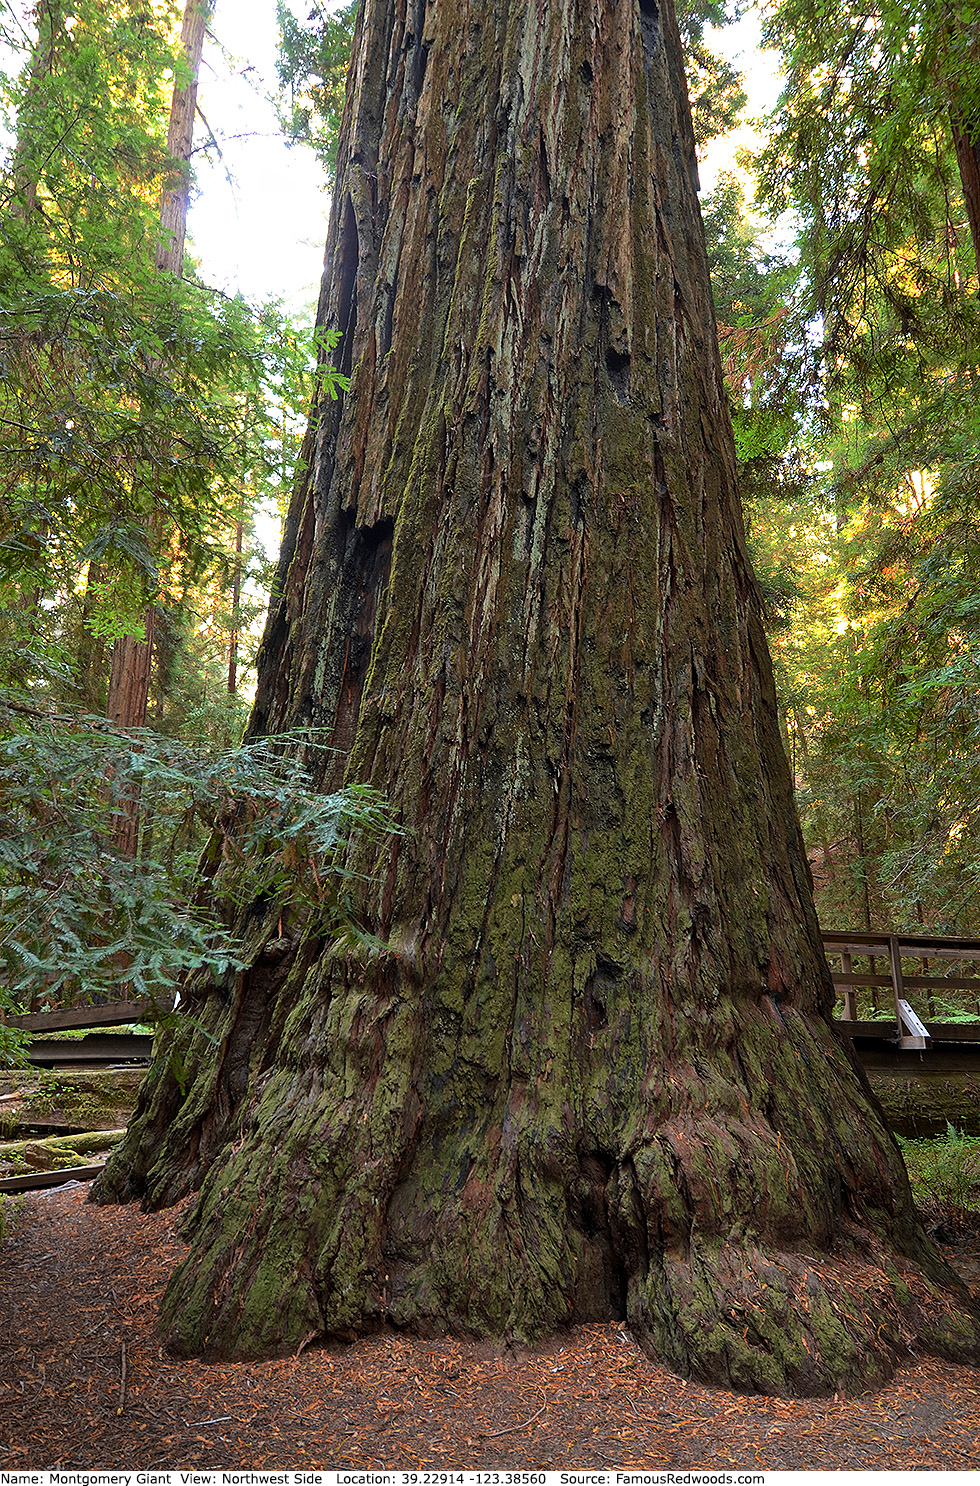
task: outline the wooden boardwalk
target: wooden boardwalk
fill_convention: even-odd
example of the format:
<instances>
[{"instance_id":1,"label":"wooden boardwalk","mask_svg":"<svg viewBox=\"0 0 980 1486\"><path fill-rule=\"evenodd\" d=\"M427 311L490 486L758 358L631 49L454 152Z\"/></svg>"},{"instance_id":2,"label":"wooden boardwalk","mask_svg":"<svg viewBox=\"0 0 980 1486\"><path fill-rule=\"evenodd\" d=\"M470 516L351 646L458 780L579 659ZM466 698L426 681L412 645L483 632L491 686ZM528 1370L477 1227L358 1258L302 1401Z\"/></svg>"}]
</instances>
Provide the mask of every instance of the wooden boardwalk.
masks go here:
<instances>
[{"instance_id":1,"label":"wooden boardwalk","mask_svg":"<svg viewBox=\"0 0 980 1486\"><path fill-rule=\"evenodd\" d=\"M927 973L935 960L945 962L953 967L980 961L980 940L880 933L849 931L822 931L824 949L830 961L840 960L840 970L832 969L834 984L843 994L843 1013L837 1021L840 1028L854 1038L883 1037L904 1051L924 1051L934 1042L980 1043L980 973L972 976ZM972 992L978 1020L969 1022L945 1022L932 1014L933 1001L945 991ZM856 995L858 988L885 991L895 1018L867 1021L857 1020ZM867 973L855 973L853 963L858 957L868 961ZM919 961L919 973L906 971L903 961ZM908 996L915 992L919 1011L912 1008ZM884 959L887 973L878 973L877 962Z\"/></svg>"}]
</instances>

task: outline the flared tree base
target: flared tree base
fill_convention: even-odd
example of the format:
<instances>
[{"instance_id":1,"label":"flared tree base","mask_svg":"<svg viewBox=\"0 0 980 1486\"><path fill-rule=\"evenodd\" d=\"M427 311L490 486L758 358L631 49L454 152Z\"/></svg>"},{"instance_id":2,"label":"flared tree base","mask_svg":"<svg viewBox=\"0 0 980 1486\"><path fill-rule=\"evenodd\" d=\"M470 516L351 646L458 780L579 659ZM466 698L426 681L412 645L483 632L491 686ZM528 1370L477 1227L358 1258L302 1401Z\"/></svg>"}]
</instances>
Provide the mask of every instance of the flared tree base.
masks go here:
<instances>
[{"instance_id":1,"label":"flared tree base","mask_svg":"<svg viewBox=\"0 0 980 1486\"><path fill-rule=\"evenodd\" d=\"M798 1015L753 1018L731 1043L637 1081L632 1100L615 1091L611 1064L553 1055L535 1077L479 1078L485 1102L462 1096L473 1084L425 1066L418 1005L365 994L321 1000L314 974L279 1032L249 1022L244 1002L209 1003L216 1043L187 1023L169 1034L128 1136L95 1189L98 1202L140 1197L148 1208L163 1206L201 1187L182 1224L191 1249L170 1280L160 1312L163 1335L173 1353L221 1359L274 1355L321 1338L349 1338L387 1326L532 1344L581 1320L624 1319L647 1354L683 1375L745 1391L787 1395L862 1389L882 1381L920 1350L960 1362L980 1359L977 1316L964 1287L925 1236L912 1209L900 1155L830 1026ZM753 1068L769 1077L767 1106L754 1085Z\"/></svg>"}]
</instances>

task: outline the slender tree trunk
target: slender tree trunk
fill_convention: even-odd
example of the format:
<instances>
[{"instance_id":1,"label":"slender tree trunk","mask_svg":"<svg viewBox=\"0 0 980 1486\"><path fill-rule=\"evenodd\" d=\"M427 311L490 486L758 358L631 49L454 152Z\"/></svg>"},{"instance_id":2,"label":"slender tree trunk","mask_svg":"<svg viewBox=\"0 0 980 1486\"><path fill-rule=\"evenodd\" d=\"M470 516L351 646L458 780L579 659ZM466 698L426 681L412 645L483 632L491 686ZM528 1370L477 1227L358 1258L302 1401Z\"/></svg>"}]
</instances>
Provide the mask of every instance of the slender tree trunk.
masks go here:
<instances>
[{"instance_id":1,"label":"slender tree trunk","mask_svg":"<svg viewBox=\"0 0 980 1486\"><path fill-rule=\"evenodd\" d=\"M952 140L954 145L980 287L980 114L974 98L970 98L971 80L980 65L980 44L974 19L968 20L955 3L943 11L946 52L943 82L950 100L949 114Z\"/></svg>"},{"instance_id":2,"label":"slender tree trunk","mask_svg":"<svg viewBox=\"0 0 980 1486\"><path fill-rule=\"evenodd\" d=\"M974 251L979 282L980 278L980 122L967 120L954 112L951 118L952 133Z\"/></svg>"},{"instance_id":3,"label":"slender tree trunk","mask_svg":"<svg viewBox=\"0 0 980 1486\"><path fill-rule=\"evenodd\" d=\"M104 578L102 563L90 562L86 574L84 594L82 598L77 655L77 670L79 698L84 710L93 713L104 711L106 706L105 643L102 637L94 633L91 626L95 591Z\"/></svg>"},{"instance_id":4,"label":"slender tree trunk","mask_svg":"<svg viewBox=\"0 0 980 1486\"><path fill-rule=\"evenodd\" d=\"M227 689L229 695L235 695L237 691L238 652L240 635L241 611L240 601L241 596L242 565L241 561L243 542L244 522L241 516L236 523L235 542L235 562L232 585L231 630L229 645L229 659Z\"/></svg>"},{"instance_id":5,"label":"slender tree trunk","mask_svg":"<svg viewBox=\"0 0 980 1486\"><path fill-rule=\"evenodd\" d=\"M161 233L156 255L156 265L159 270L173 273L179 277L182 273L190 186L189 162L192 148L199 76L207 24L214 0L187 0L183 18L181 44L187 68L187 76L183 86L174 85L168 133L167 151L175 170L175 178L163 195L160 221Z\"/></svg>"},{"instance_id":6,"label":"slender tree trunk","mask_svg":"<svg viewBox=\"0 0 980 1486\"><path fill-rule=\"evenodd\" d=\"M110 721L123 728L134 729L145 727L150 683L153 642L154 611L151 607L145 614L146 633L144 640L133 636L120 636L113 642L108 689L107 715ZM127 784L119 790L112 822L111 837L113 848L128 856L136 857L139 843L139 785Z\"/></svg>"},{"instance_id":7,"label":"slender tree trunk","mask_svg":"<svg viewBox=\"0 0 980 1486\"><path fill-rule=\"evenodd\" d=\"M859 786L854 797L855 831L860 873L861 896L865 931L873 933L873 921L871 891L872 863L866 840L864 825L865 818L863 792ZM874 987L869 989L873 1016L877 1017L880 1009L878 988ZM873 976L877 974L876 958L872 955L868 960L869 975ZM869 712L870 700L865 690L864 695L865 712ZM851 648L853 654L855 643L852 633Z\"/></svg>"},{"instance_id":8,"label":"slender tree trunk","mask_svg":"<svg viewBox=\"0 0 980 1486\"><path fill-rule=\"evenodd\" d=\"M122 727L140 728L145 725L147 712L154 625L154 612L151 608L146 615L146 631L144 639L126 635L115 641L112 648L107 715L110 720Z\"/></svg>"},{"instance_id":9,"label":"slender tree trunk","mask_svg":"<svg viewBox=\"0 0 980 1486\"><path fill-rule=\"evenodd\" d=\"M256 921L253 966L223 986L203 985L150 1075L126 1141L97 1187L97 1201L138 1196L153 1208L200 1189L183 1227L191 1247L165 1293L161 1325L174 1351L240 1357L385 1325L529 1340L583 1318L622 1317L648 1351L683 1373L772 1393L868 1386L917 1346L955 1357L976 1356L976 1327L965 1291L925 1237L914 1213L900 1155L848 1047L831 1026L832 986L820 945L756 593L746 556L696 193L694 146L674 14L651 1L365 0L358 17L319 320L343 332L339 364L353 373L350 395L319 407L284 539L279 583L264 642L253 732L318 723L339 749L335 774L383 788L405 829L389 848L356 847L360 919L390 947L371 957L334 952L315 930Z\"/></svg>"},{"instance_id":10,"label":"slender tree trunk","mask_svg":"<svg viewBox=\"0 0 980 1486\"><path fill-rule=\"evenodd\" d=\"M870 892L870 868L864 834L862 798L859 792L854 799L855 836L860 866L860 879L864 929L869 933L873 931L873 921ZM870 987L870 998L873 1017L877 1017L880 1009L879 990L875 987ZM873 977L877 972L877 962L875 956L870 956L868 962L868 973Z\"/></svg>"},{"instance_id":11,"label":"slender tree trunk","mask_svg":"<svg viewBox=\"0 0 980 1486\"><path fill-rule=\"evenodd\" d=\"M28 86L19 110L17 138L12 161L12 193L9 201L2 203L12 216L27 218L37 209L38 183L37 139L31 121L47 78L56 69L59 47L65 42L63 0L38 0L33 13L38 32L28 67Z\"/></svg>"},{"instance_id":12,"label":"slender tree trunk","mask_svg":"<svg viewBox=\"0 0 980 1486\"><path fill-rule=\"evenodd\" d=\"M189 75L183 86L174 85L166 149L179 177L164 193L161 204L160 237L156 251L157 270L182 275L190 183L189 170L198 82L210 0L187 0L182 26L182 48ZM145 725L151 676L155 611L152 603L144 610L144 638L122 635L113 642L108 690L107 716L121 727L138 728ZM139 830L139 790L134 788L121 800L112 837L115 848L129 855L136 854Z\"/></svg>"}]
</instances>

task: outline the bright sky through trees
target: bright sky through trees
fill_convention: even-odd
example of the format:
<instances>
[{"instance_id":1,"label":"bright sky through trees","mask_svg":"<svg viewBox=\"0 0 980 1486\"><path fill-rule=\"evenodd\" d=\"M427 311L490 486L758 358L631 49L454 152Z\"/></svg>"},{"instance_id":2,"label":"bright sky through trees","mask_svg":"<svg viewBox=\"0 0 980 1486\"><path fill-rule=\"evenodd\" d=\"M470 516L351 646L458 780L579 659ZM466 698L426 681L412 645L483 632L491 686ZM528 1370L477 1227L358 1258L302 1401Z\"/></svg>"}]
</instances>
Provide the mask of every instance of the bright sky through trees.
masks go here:
<instances>
[{"instance_id":1,"label":"bright sky through trees","mask_svg":"<svg viewBox=\"0 0 980 1486\"><path fill-rule=\"evenodd\" d=\"M271 99L277 87L275 63L278 36L274 0L218 0L201 80L200 110L219 142L221 153L200 150L208 135L200 117L195 137L197 189L190 216L190 232L205 278L228 291L238 289L250 299L266 296L282 297L291 309L302 308L314 301L321 271L329 201L318 162L307 148L289 148L283 138Z\"/></svg>"},{"instance_id":2,"label":"bright sky through trees","mask_svg":"<svg viewBox=\"0 0 980 1486\"><path fill-rule=\"evenodd\" d=\"M204 279L227 292L241 291L247 298L282 297L291 309L304 308L314 301L321 271L329 201L318 163L308 149L287 147L271 99L277 88L275 65L278 36L274 0L218 0L206 43L199 93L194 158L196 185L188 223L192 254L200 261ZM11 37L31 37L33 0L6 0L7 26ZM206 150L209 127L222 151ZM0 47L0 63L10 66L11 58Z\"/></svg>"},{"instance_id":3,"label":"bright sky through trees","mask_svg":"<svg viewBox=\"0 0 980 1486\"><path fill-rule=\"evenodd\" d=\"M218 0L206 46L200 86L194 162L197 183L188 223L193 253L199 259L205 279L228 292L241 291L247 298L282 297L292 310L314 302L320 276L330 199L314 154L304 147L289 148L282 136L272 100L277 88L275 65L278 36L274 0ZM709 29L711 44L744 72L751 118L773 107L780 89L774 53L759 51L759 19L752 9L740 21L720 30ZM709 143L701 160L702 191L711 190L720 171L732 169L736 149L758 144L759 134L746 122L730 135ZM31 7L27 0L18 0L13 9L26 19ZM210 128L222 151L205 149Z\"/></svg>"},{"instance_id":4,"label":"bright sky through trees","mask_svg":"<svg viewBox=\"0 0 980 1486\"><path fill-rule=\"evenodd\" d=\"M737 21L723 28L708 28L706 35L711 47L728 60L732 61L743 74L748 103L745 119L750 120L771 110L776 104L781 86L778 55L773 51L760 49L760 11L753 6ZM702 192L709 190L715 185L720 172L733 169L736 150L758 148L762 137L757 129L747 120L729 134L709 142L700 153L700 173Z\"/></svg>"},{"instance_id":5,"label":"bright sky through trees","mask_svg":"<svg viewBox=\"0 0 980 1486\"><path fill-rule=\"evenodd\" d=\"M206 279L227 292L241 291L247 298L282 297L291 309L303 307L314 301L320 275L330 200L318 163L307 148L290 148L282 137L272 100L277 87L275 64L278 37L274 0L218 0L205 51L199 97L200 114L195 133L196 190L188 224L193 247ZM753 9L732 26L708 32L712 45L744 71L750 118L773 107L779 90L775 53L759 51L759 14ZM710 190L721 170L732 169L736 149L757 145L759 134L746 122L730 135L709 143L701 160L702 191ZM31 0L14 0L9 8L28 32ZM211 128L222 152L204 150Z\"/></svg>"}]
</instances>

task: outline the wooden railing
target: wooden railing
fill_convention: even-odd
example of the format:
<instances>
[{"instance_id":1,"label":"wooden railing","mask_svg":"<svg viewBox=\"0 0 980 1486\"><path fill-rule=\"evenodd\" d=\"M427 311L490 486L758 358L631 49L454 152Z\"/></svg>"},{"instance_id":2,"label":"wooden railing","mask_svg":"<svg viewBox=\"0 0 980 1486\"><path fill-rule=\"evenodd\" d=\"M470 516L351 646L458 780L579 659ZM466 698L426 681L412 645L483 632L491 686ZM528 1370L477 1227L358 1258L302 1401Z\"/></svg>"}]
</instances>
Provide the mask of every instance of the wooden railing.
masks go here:
<instances>
[{"instance_id":1,"label":"wooden railing","mask_svg":"<svg viewBox=\"0 0 980 1486\"><path fill-rule=\"evenodd\" d=\"M838 1021L845 1030L848 1024L870 1026L874 1023L858 1023L856 1001L857 988L884 989L890 992L894 1007L898 1046L909 1050L924 1049L939 1032L937 1022L927 1027L908 1003L906 992L923 990L931 997L934 993L953 990L973 992L980 1011L980 975L968 977L926 975L925 971L933 960L956 962L980 961L980 940L846 931L823 931L822 936L827 957L840 958L841 972L832 971L834 984L843 992L844 1011ZM854 974L853 967L854 957L868 958L871 963L871 974ZM907 975L903 968L902 960L920 960L923 973ZM976 1040L978 1033L971 1024L961 1024L964 1038ZM874 974L874 963L879 957L887 961L887 974Z\"/></svg>"},{"instance_id":2,"label":"wooden railing","mask_svg":"<svg viewBox=\"0 0 980 1486\"><path fill-rule=\"evenodd\" d=\"M126 1025L152 1021L160 1015L172 1009L174 999L161 997L156 1000L144 999L133 1001L120 1001L98 1005L78 1005L19 1015L8 1015L2 1018L6 1025L39 1034L47 1032Z\"/></svg>"}]
</instances>

